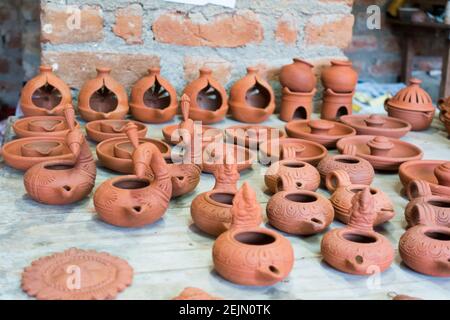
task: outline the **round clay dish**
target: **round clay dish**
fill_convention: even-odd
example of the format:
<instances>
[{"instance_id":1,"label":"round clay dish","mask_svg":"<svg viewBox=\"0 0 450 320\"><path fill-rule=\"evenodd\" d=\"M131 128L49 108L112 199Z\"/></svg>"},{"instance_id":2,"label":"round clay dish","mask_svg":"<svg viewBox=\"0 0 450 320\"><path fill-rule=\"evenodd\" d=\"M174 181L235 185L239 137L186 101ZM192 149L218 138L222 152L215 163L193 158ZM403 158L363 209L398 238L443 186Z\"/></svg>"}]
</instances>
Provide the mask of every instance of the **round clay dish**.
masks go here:
<instances>
[{"instance_id":1,"label":"round clay dish","mask_svg":"<svg viewBox=\"0 0 450 320\"><path fill-rule=\"evenodd\" d=\"M85 127L88 137L92 140L96 142L101 142L108 139L120 137L126 137L126 133L124 132L124 128L127 123L132 120L94 120L96 121L88 122ZM132 121L138 128L138 134L140 138L144 138L147 132L147 128L145 124L136 121Z\"/></svg>"},{"instance_id":2,"label":"round clay dish","mask_svg":"<svg viewBox=\"0 0 450 320\"><path fill-rule=\"evenodd\" d=\"M343 123L354 128L358 135L367 135L384 136L392 138L400 138L407 134L411 129L411 125L407 122L403 120L396 118L378 115L372 114L374 115L350 115L342 116L340 119Z\"/></svg>"},{"instance_id":3,"label":"round clay dish","mask_svg":"<svg viewBox=\"0 0 450 320\"><path fill-rule=\"evenodd\" d=\"M202 142L207 143L219 140L222 141L223 139L223 133L221 129L215 128L211 126L203 125L202 126ZM172 124L174 125L169 125L162 128L162 133L165 141L170 144L174 145L179 143L181 142L180 140L172 141L171 138L175 130L179 128L179 124Z\"/></svg>"},{"instance_id":4,"label":"round clay dish","mask_svg":"<svg viewBox=\"0 0 450 320\"><path fill-rule=\"evenodd\" d=\"M247 169L251 168L252 164L256 161L257 156L255 152L247 148L241 146L230 144L222 144L223 148L231 148L233 151L234 158L237 163L237 168L239 172ZM220 165L221 160L219 159L215 160L220 163L214 163L214 145L215 144L211 143L203 147L202 160L203 158L202 167L202 171L208 173L212 173L215 166Z\"/></svg>"},{"instance_id":5,"label":"round clay dish","mask_svg":"<svg viewBox=\"0 0 450 320\"><path fill-rule=\"evenodd\" d=\"M268 140L286 138L286 133L282 130L272 127L260 125L237 125L226 128L225 131L227 142L232 143L249 148L249 147L253 150L258 148L260 144Z\"/></svg>"},{"instance_id":6,"label":"round clay dish","mask_svg":"<svg viewBox=\"0 0 450 320\"><path fill-rule=\"evenodd\" d=\"M27 137L65 137L69 131L65 118L62 116L36 116L32 117L28 117L20 119L14 122L13 127L16 136L20 138ZM76 128L79 128L79 124L76 122Z\"/></svg>"}]
</instances>

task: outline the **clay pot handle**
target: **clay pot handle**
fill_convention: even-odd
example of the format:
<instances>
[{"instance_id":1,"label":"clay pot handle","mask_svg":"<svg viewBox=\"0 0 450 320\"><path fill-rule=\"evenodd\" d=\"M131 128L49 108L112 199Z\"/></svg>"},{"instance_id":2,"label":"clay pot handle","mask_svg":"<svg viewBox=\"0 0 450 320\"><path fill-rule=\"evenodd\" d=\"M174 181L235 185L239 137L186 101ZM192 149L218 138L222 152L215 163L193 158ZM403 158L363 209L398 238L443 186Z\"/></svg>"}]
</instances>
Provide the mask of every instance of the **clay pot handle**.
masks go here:
<instances>
[{"instance_id":1,"label":"clay pot handle","mask_svg":"<svg viewBox=\"0 0 450 320\"><path fill-rule=\"evenodd\" d=\"M139 145L138 126L137 128L136 124L130 121L125 126L124 130L126 133L134 148L137 149Z\"/></svg>"},{"instance_id":2,"label":"clay pot handle","mask_svg":"<svg viewBox=\"0 0 450 320\"><path fill-rule=\"evenodd\" d=\"M282 144L281 149L280 159L287 160L294 160L296 159L298 154L301 154L306 148L302 145L288 146L290 145L283 145Z\"/></svg>"},{"instance_id":3,"label":"clay pot handle","mask_svg":"<svg viewBox=\"0 0 450 320\"><path fill-rule=\"evenodd\" d=\"M373 114L364 120L364 121L367 126L370 127L378 128L383 126L386 122L384 118L378 115L374 114Z\"/></svg>"},{"instance_id":4,"label":"clay pot handle","mask_svg":"<svg viewBox=\"0 0 450 320\"><path fill-rule=\"evenodd\" d=\"M69 130L74 130L75 128L75 112L73 107L69 104L64 107L64 114L66 122L69 128Z\"/></svg>"},{"instance_id":5,"label":"clay pot handle","mask_svg":"<svg viewBox=\"0 0 450 320\"><path fill-rule=\"evenodd\" d=\"M432 192L429 183L425 181L421 180L412 180L408 185L406 191L409 200L412 200L416 198L430 196L432 195Z\"/></svg>"},{"instance_id":6,"label":"clay pot handle","mask_svg":"<svg viewBox=\"0 0 450 320\"><path fill-rule=\"evenodd\" d=\"M334 171L327 173L325 181L326 187L330 192L334 192L337 188L350 186L352 183L350 179L350 177L346 171L342 170L334 170Z\"/></svg>"},{"instance_id":7,"label":"clay pot handle","mask_svg":"<svg viewBox=\"0 0 450 320\"><path fill-rule=\"evenodd\" d=\"M355 156L356 156L357 152L357 149L355 145L351 144L345 144L342 150L342 154L346 155Z\"/></svg>"},{"instance_id":8,"label":"clay pot handle","mask_svg":"<svg viewBox=\"0 0 450 320\"><path fill-rule=\"evenodd\" d=\"M186 121L189 119L190 101L190 99L188 95L187 94L183 94L183 95L181 98L181 109L183 117L183 120Z\"/></svg>"},{"instance_id":9,"label":"clay pot handle","mask_svg":"<svg viewBox=\"0 0 450 320\"><path fill-rule=\"evenodd\" d=\"M309 125L312 134L323 135L328 135L331 129L335 127L334 123L324 120L311 120L308 125Z\"/></svg>"},{"instance_id":10,"label":"clay pot handle","mask_svg":"<svg viewBox=\"0 0 450 320\"><path fill-rule=\"evenodd\" d=\"M367 145L370 149L370 154L374 156L379 156L384 157L388 156L389 152L394 148L394 144L386 137L382 136L376 136L376 137L367 143Z\"/></svg>"},{"instance_id":11,"label":"clay pot handle","mask_svg":"<svg viewBox=\"0 0 450 320\"><path fill-rule=\"evenodd\" d=\"M283 274L279 268L273 265L269 265L271 266L262 266L257 269L257 275L262 278L271 281L281 281L283 278Z\"/></svg>"},{"instance_id":12,"label":"clay pot handle","mask_svg":"<svg viewBox=\"0 0 450 320\"><path fill-rule=\"evenodd\" d=\"M435 213L431 205L430 205L426 203L421 203L413 206L412 211L412 218L417 224L431 226L436 226L436 219Z\"/></svg>"}]
</instances>

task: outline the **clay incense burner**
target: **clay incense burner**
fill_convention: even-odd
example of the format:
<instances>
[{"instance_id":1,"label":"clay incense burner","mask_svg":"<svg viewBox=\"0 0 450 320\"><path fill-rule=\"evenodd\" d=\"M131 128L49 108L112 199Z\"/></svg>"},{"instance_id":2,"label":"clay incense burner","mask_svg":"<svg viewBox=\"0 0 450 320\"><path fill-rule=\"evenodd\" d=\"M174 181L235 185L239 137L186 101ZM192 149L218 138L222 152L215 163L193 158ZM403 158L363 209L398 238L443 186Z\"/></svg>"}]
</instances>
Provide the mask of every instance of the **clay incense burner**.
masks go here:
<instances>
[{"instance_id":1,"label":"clay incense burner","mask_svg":"<svg viewBox=\"0 0 450 320\"><path fill-rule=\"evenodd\" d=\"M21 138L28 137L64 137L68 134L69 130L68 124L63 116L33 116L20 119L14 122L13 127L15 133L17 137ZM76 128L79 128L79 124L75 123Z\"/></svg>"},{"instance_id":2,"label":"clay incense burner","mask_svg":"<svg viewBox=\"0 0 450 320\"><path fill-rule=\"evenodd\" d=\"M174 300L223 300L223 299L219 297L213 296L206 292L201 289L193 287L187 287L177 296L171 299Z\"/></svg>"},{"instance_id":3,"label":"clay incense burner","mask_svg":"<svg viewBox=\"0 0 450 320\"><path fill-rule=\"evenodd\" d=\"M270 198L266 208L267 216L271 225L280 230L292 234L305 235L310 235L318 233L325 229L330 225L334 218L334 210L332 204L324 197L317 193L305 190L299 190L296 177L288 173L279 176L279 180L277 189L280 191Z\"/></svg>"},{"instance_id":4,"label":"clay incense burner","mask_svg":"<svg viewBox=\"0 0 450 320\"><path fill-rule=\"evenodd\" d=\"M70 89L67 84L55 75L52 71L52 66L41 66L39 75L28 81L22 90L20 100L20 105L25 117L34 116L46 116L63 115L63 108L68 104L72 104L72 97Z\"/></svg>"},{"instance_id":5,"label":"clay incense burner","mask_svg":"<svg viewBox=\"0 0 450 320\"><path fill-rule=\"evenodd\" d=\"M259 123L267 120L274 111L275 109L275 99L273 90L268 82L258 75L258 69L250 66L247 70L247 75L238 81L231 87L229 103L231 112L233 118L241 122L250 123Z\"/></svg>"},{"instance_id":6,"label":"clay incense burner","mask_svg":"<svg viewBox=\"0 0 450 320\"><path fill-rule=\"evenodd\" d=\"M385 271L392 263L394 259L394 250L388 239L373 230L374 222L377 216L375 208L374 199L369 188L366 186L353 197L351 207L349 225L343 228L334 229L326 233L323 238L321 244L321 252L324 260L335 269L348 273L358 275L370 275Z\"/></svg>"},{"instance_id":7,"label":"clay incense burner","mask_svg":"<svg viewBox=\"0 0 450 320\"><path fill-rule=\"evenodd\" d=\"M314 66L308 62L304 60L298 58L294 58L292 64L286 65L282 67L280 72L279 79L281 84L283 88L288 88L290 91L295 92L310 93L316 88L317 80L314 74L313 70Z\"/></svg>"},{"instance_id":8,"label":"clay incense burner","mask_svg":"<svg viewBox=\"0 0 450 320\"><path fill-rule=\"evenodd\" d=\"M321 144L327 148L335 148L336 144L339 139L355 135L356 131L351 127L337 122L324 120L296 120L288 123L285 127L288 137L304 139L316 142Z\"/></svg>"},{"instance_id":9,"label":"clay incense burner","mask_svg":"<svg viewBox=\"0 0 450 320\"><path fill-rule=\"evenodd\" d=\"M132 145L138 146L132 153L132 158L135 174L108 179L99 186L94 195L94 206L100 218L106 222L113 225L123 227L139 227L151 224L160 219L165 213L169 205L169 202L172 195L172 184L169 169L160 151L154 144L148 143L139 144L136 127L132 123L127 126L126 131L132 141Z\"/></svg>"},{"instance_id":10,"label":"clay incense burner","mask_svg":"<svg viewBox=\"0 0 450 320\"><path fill-rule=\"evenodd\" d=\"M64 110L66 121L69 126L69 132L66 137L66 143L68 147L73 154L73 159L69 160L60 160L46 161L36 164L26 171L23 179L25 188L28 194L32 199L41 203L53 205L64 205L73 203L81 200L88 196L92 190L95 184L96 174L96 165L88 144L80 129L75 126L75 114L72 106L67 106Z\"/></svg>"},{"instance_id":11,"label":"clay incense burner","mask_svg":"<svg viewBox=\"0 0 450 320\"><path fill-rule=\"evenodd\" d=\"M280 119L287 122L298 119L310 119L311 115L313 111L313 99L317 91L315 88L310 92L306 93L302 92L295 92L286 87L282 88L282 98L280 110Z\"/></svg>"},{"instance_id":12,"label":"clay incense burner","mask_svg":"<svg viewBox=\"0 0 450 320\"><path fill-rule=\"evenodd\" d=\"M259 227L260 220L255 220L251 215L251 213L259 210L259 205L256 200L256 196L253 190L245 182L233 199L231 208L232 220L230 229L219 236L215 242L213 248L213 259L215 271L225 279L234 283L243 285L260 286L267 286L272 285L286 278L292 269L294 261L294 256L293 249L289 241L278 233L271 230Z\"/></svg>"},{"instance_id":13,"label":"clay incense burner","mask_svg":"<svg viewBox=\"0 0 450 320\"><path fill-rule=\"evenodd\" d=\"M352 93L356 86L358 79L358 74L352 67L351 61L331 60L331 67L324 68L321 74L321 78L324 88L329 89L336 93Z\"/></svg>"},{"instance_id":14,"label":"clay incense burner","mask_svg":"<svg viewBox=\"0 0 450 320\"><path fill-rule=\"evenodd\" d=\"M202 158L202 168L203 172L210 173L214 172L214 168L230 161L231 161L237 164L237 168L239 172L246 170L251 168L253 163L256 161L257 156L254 151L244 147L232 144L226 143L210 143L204 146L203 145Z\"/></svg>"},{"instance_id":15,"label":"clay incense burner","mask_svg":"<svg viewBox=\"0 0 450 320\"><path fill-rule=\"evenodd\" d=\"M138 134L140 138L145 138L147 131L146 125L140 122L129 120L108 120L104 119L102 120L98 120L86 123L86 126L85 126L88 137L92 140L96 142L101 142L108 139L122 137L126 137L125 128L129 122L133 122L138 128Z\"/></svg>"},{"instance_id":16,"label":"clay incense burner","mask_svg":"<svg viewBox=\"0 0 450 320\"><path fill-rule=\"evenodd\" d=\"M110 75L111 69L107 68L97 68L97 77L93 79L86 81L80 91L78 101L78 107L81 117L88 122L91 121L105 119L124 119L129 110L128 101L128 97L124 87Z\"/></svg>"},{"instance_id":17,"label":"clay incense burner","mask_svg":"<svg viewBox=\"0 0 450 320\"><path fill-rule=\"evenodd\" d=\"M160 68L151 68L148 75L136 82L131 91L130 106L131 112L134 118L140 121L155 123L161 123L169 121L175 116L178 107L177 96L175 89L169 82L160 75Z\"/></svg>"},{"instance_id":18,"label":"clay incense burner","mask_svg":"<svg viewBox=\"0 0 450 320\"><path fill-rule=\"evenodd\" d=\"M228 143L232 143L249 148L253 150L257 150L262 143L272 139L276 139L285 138L286 136L285 132L279 129L267 126L259 125L235 125L237 126L232 126L225 129L226 138Z\"/></svg>"},{"instance_id":19,"label":"clay incense burner","mask_svg":"<svg viewBox=\"0 0 450 320\"><path fill-rule=\"evenodd\" d=\"M335 210L335 215L337 219L346 224L348 224L351 219L351 211L353 203L353 199L357 193L368 188L367 185L352 184L348 174L342 170L337 170L328 174L326 178L326 184L330 190L335 190L330 199L330 200ZM384 192L375 188L369 188L373 204L373 208L375 215L373 222L375 227L376 226L386 222L394 217L395 213L392 202Z\"/></svg>"},{"instance_id":20,"label":"clay incense burner","mask_svg":"<svg viewBox=\"0 0 450 320\"><path fill-rule=\"evenodd\" d=\"M432 276L441 277L450 277L450 227L441 226L435 225L435 213L431 206L425 203L417 204L411 208L413 216L417 216L418 224L405 232L399 240L399 253L404 263L410 268L420 273Z\"/></svg>"},{"instance_id":21,"label":"clay incense burner","mask_svg":"<svg viewBox=\"0 0 450 320\"><path fill-rule=\"evenodd\" d=\"M411 125L407 122L400 119L374 114L369 115L349 115L340 117L340 121L349 126L353 127L356 131L358 135L368 135L383 136L393 138L400 138L407 134L411 129Z\"/></svg>"},{"instance_id":22,"label":"clay incense burner","mask_svg":"<svg viewBox=\"0 0 450 320\"><path fill-rule=\"evenodd\" d=\"M207 68L200 69L200 74L199 78L188 84L184 90L184 92L190 99L191 103L191 107L189 115L189 118L196 121L201 121L205 124L215 123L221 121L227 113L228 109L228 99L226 91L220 83L212 77L212 71Z\"/></svg>"}]
</instances>

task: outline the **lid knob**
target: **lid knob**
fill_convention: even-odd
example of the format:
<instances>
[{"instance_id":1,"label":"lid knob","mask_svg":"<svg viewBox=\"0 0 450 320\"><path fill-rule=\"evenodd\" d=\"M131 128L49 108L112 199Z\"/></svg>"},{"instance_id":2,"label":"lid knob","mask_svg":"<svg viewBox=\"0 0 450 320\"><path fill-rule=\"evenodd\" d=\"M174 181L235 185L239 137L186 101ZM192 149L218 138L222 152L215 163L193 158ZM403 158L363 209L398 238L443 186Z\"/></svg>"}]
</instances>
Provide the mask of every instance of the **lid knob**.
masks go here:
<instances>
[{"instance_id":1,"label":"lid knob","mask_svg":"<svg viewBox=\"0 0 450 320\"><path fill-rule=\"evenodd\" d=\"M330 130L334 128L335 124L332 122L324 120L311 120L308 125L311 129L311 133L314 134L321 135L325 135L330 134Z\"/></svg>"},{"instance_id":2,"label":"lid knob","mask_svg":"<svg viewBox=\"0 0 450 320\"><path fill-rule=\"evenodd\" d=\"M371 155L378 156L387 156L390 151L394 146L394 144L387 138L382 136L378 136L373 139L366 144L369 146Z\"/></svg>"},{"instance_id":3,"label":"lid knob","mask_svg":"<svg viewBox=\"0 0 450 320\"><path fill-rule=\"evenodd\" d=\"M385 119L381 116L380 115L372 114L366 119L364 121L368 127L382 127L385 123L386 122Z\"/></svg>"}]
</instances>

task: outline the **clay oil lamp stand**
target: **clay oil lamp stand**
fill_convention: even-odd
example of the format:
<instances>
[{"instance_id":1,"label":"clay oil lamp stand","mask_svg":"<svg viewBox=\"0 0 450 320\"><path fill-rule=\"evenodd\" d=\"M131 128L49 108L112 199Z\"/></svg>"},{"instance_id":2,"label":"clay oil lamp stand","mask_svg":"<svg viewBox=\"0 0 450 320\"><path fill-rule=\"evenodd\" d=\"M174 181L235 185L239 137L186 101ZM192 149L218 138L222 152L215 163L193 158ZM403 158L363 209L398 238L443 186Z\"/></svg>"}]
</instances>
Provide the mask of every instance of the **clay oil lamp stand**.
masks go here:
<instances>
[{"instance_id":1,"label":"clay oil lamp stand","mask_svg":"<svg viewBox=\"0 0 450 320\"><path fill-rule=\"evenodd\" d=\"M56 76L52 71L52 66L41 66L39 75L28 81L22 90L20 100L21 108L25 117L34 116L63 116L63 108L68 104L72 104L72 97L70 89L65 82Z\"/></svg>"},{"instance_id":2,"label":"clay oil lamp stand","mask_svg":"<svg viewBox=\"0 0 450 320\"><path fill-rule=\"evenodd\" d=\"M266 121L275 110L275 96L272 88L268 82L258 75L258 69L254 67L248 67L246 76L239 80L231 87L229 103L231 112L233 118L241 122L248 123L258 123Z\"/></svg>"},{"instance_id":3,"label":"clay oil lamp stand","mask_svg":"<svg viewBox=\"0 0 450 320\"><path fill-rule=\"evenodd\" d=\"M191 104L189 118L195 121L201 121L205 124L212 124L221 121L226 116L228 109L228 96L223 86L216 80L212 76L212 71L206 67L199 70L200 74L199 78L188 84L183 93L189 97Z\"/></svg>"},{"instance_id":4,"label":"clay oil lamp stand","mask_svg":"<svg viewBox=\"0 0 450 320\"><path fill-rule=\"evenodd\" d=\"M373 208L375 215L373 220L374 226L382 224L392 219L395 215L394 208L392 202L387 195L379 189L373 188L366 185L354 184L350 181L349 175L344 170L337 170L328 174L326 178L326 185L332 194L330 200L335 210L335 215L338 220L346 224L348 224L351 219L350 215L353 204L353 199L357 193L363 190L369 190L373 204Z\"/></svg>"},{"instance_id":5,"label":"clay oil lamp stand","mask_svg":"<svg viewBox=\"0 0 450 320\"><path fill-rule=\"evenodd\" d=\"M400 138L407 134L411 129L411 125L407 122L396 118L383 116L381 115L374 114L370 115L351 115L343 116L339 119L343 123L354 128L358 135L368 135L383 136L391 138Z\"/></svg>"},{"instance_id":6,"label":"clay oil lamp stand","mask_svg":"<svg viewBox=\"0 0 450 320\"><path fill-rule=\"evenodd\" d=\"M238 171L240 172L251 168L253 163L257 160L257 155L254 151L244 147L237 145L226 143L209 143L203 147L202 156L202 171L206 173L213 173L215 167L219 166L224 163L231 161L236 163Z\"/></svg>"},{"instance_id":7,"label":"clay oil lamp stand","mask_svg":"<svg viewBox=\"0 0 450 320\"><path fill-rule=\"evenodd\" d=\"M275 128L267 126L259 125L235 125L237 126L232 126L225 129L226 142L236 144L253 150L257 150L261 144L268 141L272 139L280 139L286 137L286 133L282 130Z\"/></svg>"},{"instance_id":8,"label":"clay oil lamp stand","mask_svg":"<svg viewBox=\"0 0 450 320\"><path fill-rule=\"evenodd\" d=\"M22 274L22 290L32 297L42 300L97 300L114 299L118 293L122 291L132 283L133 275L133 269L126 261L122 259L103 252L99 252L92 250L84 250L72 248L65 251L37 259L29 266L25 268ZM74 276L75 272L80 275L82 280L78 283L72 280Z\"/></svg>"},{"instance_id":9,"label":"clay oil lamp stand","mask_svg":"<svg viewBox=\"0 0 450 320\"><path fill-rule=\"evenodd\" d=\"M287 233L306 236L315 234L321 232L330 225L334 218L334 210L332 204L326 198L315 192L305 190L301 190L298 186L297 178L289 173L286 173L279 176L277 186L278 192L270 198L266 208L267 216L270 224L276 228Z\"/></svg>"},{"instance_id":10,"label":"clay oil lamp stand","mask_svg":"<svg viewBox=\"0 0 450 320\"><path fill-rule=\"evenodd\" d=\"M101 142L108 139L117 138L122 138L126 137L125 128L129 122L133 122L138 128L138 136L141 138L145 138L147 131L147 126L140 122L129 120L105 120L97 120L86 123L86 126L85 126L88 137L92 140L96 142Z\"/></svg>"},{"instance_id":11,"label":"clay oil lamp stand","mask_svg":"<svg viewBox=\"0 0 450 320\"><path fill-rule=\"evenodd\" d=\"M21 138L30 137L65 137L70 130L64 116L34 116L21 119L14 122L13 127L15 133L17 137ZM75 123L76 128L79 128L79 124Z\"/></svg>"},{"instance_id":12,"label":"clay oil lamp stand","mask_svg":"<svg viewBox=\"0 0 450 320\"><path fill-rule=\"evenodd\" d=\"M324 91L323 96L323 101L321 109L321 118L326 120L335 121L340 120L340 117L346 115L351 115L353 111L352 110L354 91L347 93L337 93L332 90L328 88Z\"/></svg>"},{"instance_id":13,"label":"clay oil lamp stand","mask_svg":"<svg viewBox=\"0 0 450 320\"><path fill-rule=\"evenodd\" d=\"M124 87L110 75L111 69L107 68L97 68L97 74L96 78L86 81L80 91L78 99L78 109L82 118L87 121L91 121L105 119L123 119L127 114L129 109L128 102L128 97Z\"/></svg>"},{"instance_id":14,"label":"clay oil lamp stand","mask_svg":"<svg viewBox=\"0 0 450 320\"><path fill-rule=\"evenodd\" d=\"M154 123L163 123L171 120L176 114L178 105L176 92L174 87L164 78L160 74L160 68L152 68L148 70L148 75L138 80L132 88L130 100L130 109L134 118L140 121Z\"/></svg>"},{"instance_id":15,"label":"clay oil lamp stand","mask_svg":"<svg viewBox=\"0 0 450 320\"><path fill-rule=\"evenodd\" d=\"M413 215L417 216L418 224L405 232L400 239L399 244L399 253L404 263L410 268L420 273L437 277L450 277L450 227L436 225L435 220L435 213L431 206L425 203L417 204L411 209Z\"/></svg>"},{"instance_id":16,"label":"clay oil lamp stand","mask_svg":"<svg viewBox=\"0 0 450 320\"><path fill-rule=\"evenodd\" d=\"M213 296L206 292L201 289L193 287L187 287L177 296L171 299L174 300L223 300L223 298Z\"/></svg>"},{"instance_id":17,"label":"clay oil lamp stand","mask_svg":"<svg viewBox=\"0 0 450 320\"><path fill-rule=\"evenodd\" d=\"M339 139L355 135L356 131L351 127L337 122L324 120L296 120L288 123L285 127L288 137L304 139L319 143L328 148L335 148L336 144Z\"/></svg>"},{"instance_id":18,"label":"clay oil lamp stand","mask_svg":"<svg viewBox=\"0 0 450 320\"><path fill-rule=\"evenodd\" d=\"M410 80L409 86L399 91L393 98L386 100L385 104L385 108L389 116L401 119L410 123L413 131L417 131L426 130L431 125L435 112L435 108L433 105L432 100L428 93L420 87L421 80L414 78Z\"/></svg>"},{"instance_id":19,"label":"clay oil lamp stand","mask_svg":"<svg viewBox=\"0 0 450 320\"><path fill-rule=\"evenodd\" d=\"M293 249L289 241L280 234L271 230L259 227L261 221L259 216L255 220L256 214L260 208L255 193L245 182L233 199L231 209L232 219L230 229L219 236L214 244L212 253L215 271L225 279L236 284L252 286L270 286L286 278L292 269L294 261Z\"/></svg>"},{"instance_id":20,"label":"clay oil lamp stand","mask_svg":"<svg viewBox=\"0 0 450 320\"><path fill-rule=\"evenodd\" d=\"M66 121L69 125L69 132L66 137L66 143L73 155L73 159L69 160L58 160L46 161L36 164L26 171L23 178L25 188L29 196L34 200L41 203L52 205L64 205L73 203L82 200L90 194L95 184L96 174L96 165L91 153L89 146L79 128L75 127L75 114L73 108L70 106L64 109Z\"/></svg>"},{"instance_id":21,"label":"clay oil lamp stand","mask_svg":"<svg viewBox=\"0 0 450 320\"><path fill-rule=\"evenodd\" d=\"M346 138L344 138L338 141L337 146L338 150L342 153L346 151L356 154L356 156L363 158L370 162L375 170L390 171L398 171L400 165L405 162L413 160L418 160L422 158L423 154L422 150L418 147L402 140L381 136L360 135ZM350 151L354 148L354 151Z\"/></svg>"},{"instance_id":22,"label":"clay oil lamp stand","mask_svg":"<svg viewBox=\"0 0 450 320\"><path fill-rule=\"evenodd\" d=\"M373 225L376 218L377 214L374 208L374 200L369 188L365 187L353 197L350 213L350 220L348 226L330 231L325 234L321 243L321 252L324 260L334 268L346 273L358 275L370 275L384 271L389 268L394 259L394 250L388 239L373 230Z\"/></svg>"},{"instance_id":23,"label":"clay oil lamp stand","mask_svg":"<svg viewBox=\"0 0 450 320\"><path fill-rule=\"evenodd\" d=\"M310 92L306 93L302 92L294 92L290 90L286 86L282 90L282 98L280 110L280 120L287 122L297 119L310 119L313 111L313 99L317 91L315 88Z\"/></svg>"}]
</instances>

